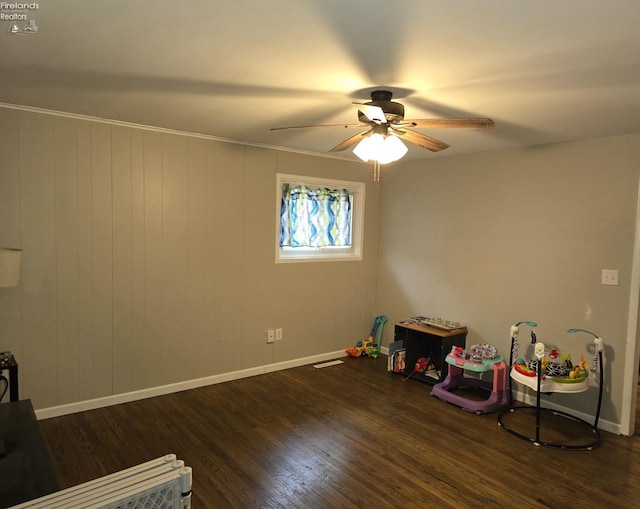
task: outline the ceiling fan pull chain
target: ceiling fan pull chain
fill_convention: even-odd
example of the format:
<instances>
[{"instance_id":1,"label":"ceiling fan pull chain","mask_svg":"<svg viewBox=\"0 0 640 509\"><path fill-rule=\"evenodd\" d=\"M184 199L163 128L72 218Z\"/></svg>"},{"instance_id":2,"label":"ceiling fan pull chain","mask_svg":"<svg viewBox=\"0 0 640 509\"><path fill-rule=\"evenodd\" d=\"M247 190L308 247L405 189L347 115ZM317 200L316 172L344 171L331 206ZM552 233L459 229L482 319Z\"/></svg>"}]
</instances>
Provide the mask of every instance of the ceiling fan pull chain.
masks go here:
<instances>
[{"instance_id":1,"label":"ceiling fan pull chain","mask_svg":"<svg viewBox=\"0 0 640 509\"><path fill-rule=\"evenodd\" d=\"M373 181L375 182L379 182L380 180L380 164L378 160L374 160L373 163Z\"/></svg>"}]
</instances>

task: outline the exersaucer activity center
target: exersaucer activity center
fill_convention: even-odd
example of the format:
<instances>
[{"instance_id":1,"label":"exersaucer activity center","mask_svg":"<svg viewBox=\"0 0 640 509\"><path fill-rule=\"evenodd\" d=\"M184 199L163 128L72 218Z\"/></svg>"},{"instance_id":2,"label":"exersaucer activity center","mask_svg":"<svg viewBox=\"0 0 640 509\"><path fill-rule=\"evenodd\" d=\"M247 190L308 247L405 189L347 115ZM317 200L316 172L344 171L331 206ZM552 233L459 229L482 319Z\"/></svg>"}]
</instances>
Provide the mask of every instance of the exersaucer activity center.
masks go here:
<instances>
[{"instance_id":1,"label":"exersaucer activity center","mask_svg":"<svg viewBox=\"0 0 640 509\"><path fill-rule=\"evenodd\" d=\"M502 357L497 355L496 350L493 346L481 343L470 347L468 351L460 347L453 347L451 352L444 358L448 365L448 374L444 380L433 387L431 394L445 401L477 414L481 414L495 411L506 406L509 401L506 386L507 367ZM453 392L457 389L463 389L470 387L489 391L489 398L482 400L474 400L464 396L463 392ZM493 381L491 382L478 378L464 376L465 370L478 373L493 371Z\"/></svg>"},{"instance_id":2,"label":"exersaucer activity center","mask_svg":"<svg viewBox=\"0 0 640 509\"><path fill-rule=\"evenodd\" d=\"M550 357L555 358L557 354L550 355L544 343L537 341L535 334L531 329L531 344L535 343L534 352L535 359L528 362L519 357L519 346L518 337L521 324L534 328L538 326L535 322L521 321L511 327L511 345L509 389L509 407L502 410L498 416L498 424L510 434L539 446L543 446L562 449L590 450L600 442L601 436L597 427L601 408L604 379L603 361L604 341L598 335L584 329L574 328L567 329L568 333L584 332L593 336L595 349L591 366L587 365L583 358L577 366L573 367L550 360ZM598 387L598 401L593 425L582 419L565 412L541 406L541 394L564 393L579 393L587 390L591 387ZM544 411L587 427L593 435L592 439L580 444L565 444L540 440L541 416ZM535 413L535 436L532 437L514 430L504 423L504 416L517 411L529 411ZM513 380L536 391L536 406L513 406ZM557 352L554 348L550 352Z\"/></svg>"}]
</instances>

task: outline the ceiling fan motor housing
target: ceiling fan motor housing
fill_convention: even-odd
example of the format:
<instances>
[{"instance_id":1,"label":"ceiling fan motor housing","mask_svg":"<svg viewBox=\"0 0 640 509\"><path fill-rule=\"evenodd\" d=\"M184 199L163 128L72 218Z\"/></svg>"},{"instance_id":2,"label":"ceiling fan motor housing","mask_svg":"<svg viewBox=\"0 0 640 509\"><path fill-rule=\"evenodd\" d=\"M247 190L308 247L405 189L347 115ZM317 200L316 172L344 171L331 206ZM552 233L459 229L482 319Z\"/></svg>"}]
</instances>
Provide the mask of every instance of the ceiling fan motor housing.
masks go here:
<instances>
[{"instance_id":1,"label":"ceiling fan motor housing","mask_svg":"<svg viewBox=\"0 0 640 509\"><path fill-rule=\"evenodd\" d=\"M386 119L388 123L393 124L400 122L404 119L404 107L402 104L391 101L392 96L392 92L383 90L379 90L371 93L371 101L364 104L380 107L383 111ZM369 123L370 121L366 115L360 111L358 111L358 118L361 123Z\"/></svg>"}]
</instances>

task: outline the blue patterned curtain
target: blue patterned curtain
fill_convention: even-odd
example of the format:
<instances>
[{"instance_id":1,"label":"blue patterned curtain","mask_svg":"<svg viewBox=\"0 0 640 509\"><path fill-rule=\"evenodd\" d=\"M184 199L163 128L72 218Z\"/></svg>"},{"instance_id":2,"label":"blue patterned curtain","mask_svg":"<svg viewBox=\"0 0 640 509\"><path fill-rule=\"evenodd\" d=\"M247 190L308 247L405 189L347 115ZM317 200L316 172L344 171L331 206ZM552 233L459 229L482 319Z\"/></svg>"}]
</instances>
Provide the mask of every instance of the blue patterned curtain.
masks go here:
<instances>
[{"instance_id":1,"label":"blue patterned curtain","mask_svg":"<svg viewBox=\"0 0 640 509\"><path fill-rule=\"evenodd\" d=\"M303 185L292 187L288 184L284 184L282 193L280 246L287 247L327 247L332 246L351 247L351 227L352 197L346 189L331 190L326 188L311 189Z\"/></svg>"}]
</instances>

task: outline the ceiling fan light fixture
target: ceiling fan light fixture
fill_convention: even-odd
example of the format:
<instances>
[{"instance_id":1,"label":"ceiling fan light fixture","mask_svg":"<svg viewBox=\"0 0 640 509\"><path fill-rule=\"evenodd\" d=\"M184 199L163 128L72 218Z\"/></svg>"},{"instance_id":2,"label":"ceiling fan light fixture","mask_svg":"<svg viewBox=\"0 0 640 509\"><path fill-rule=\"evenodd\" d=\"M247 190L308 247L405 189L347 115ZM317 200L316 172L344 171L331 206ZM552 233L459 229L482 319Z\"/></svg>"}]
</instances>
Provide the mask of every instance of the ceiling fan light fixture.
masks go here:
<instances>
[{"instance_id":1,"label":"ceiling fan light fixture","mask_svg":"<svg viewBox=\"0 0 640 509\"><path fill-rule=\"evenodd\" d=\"M365 162L372 160L377 161L381 164L387 164L398 160L404 156L408 150L406 146L397 136L391 135L382 136L378 132L366 137L353 149L353 153L358 157Z\"/></svg>"},{"instance_id":2,"label":"ceiling fan light fixture","mask_svg":"<svg viewBox=\"0 0 640 509\"><path fill-rule=\"evenodd\" d=\"M295 126L279 128L272 128L272 130L293 129L299 129L313 127L356 127L361 128L367 124L370 129L351 136L329 150L329 152L340 152L354 147L353 152L362 160L366 162L373 160L380 164L386 164L397 160L404 156L408 150L403 142L408 142L433 152L437 152L449 148L449 144L408 128L457 128L480 129L494 129L496 124L489 118L454 118L404 119L404 105L391 101L393 92L386 90L373 90L371 94L371 101L365 103L353 101L352 105L357 107L359 124L342 124Z\"/></svg>"},{"instance_id":3,"label":"ceiling fan light fixture","mask_svg":"<svg viewBox=\"0 0 640 509\"><path fill-rule=\"evenodd\" d=\"M398 160L403 157L408 151L407 147L397 136L393 135L389 135L385 138L384 145L384 153L388 156L389 160L388 162L393 162ZM385 164L386 161L379 160L380 164Z\"/></svg>"},{"instance_id":4,"label":"ceiling fan light fixture","mask_svg":"<svg viewBox=\"0 0 640 509\"><path fill-rule=\"evenodd\" d=\"M367 162L371 159L373 159L378 150L377 147L383 143L383 136L377 133L372 134L372 135L364 137L356 146L353 150L353 153L363 161Z\"/></svg>"}]
</instances>

